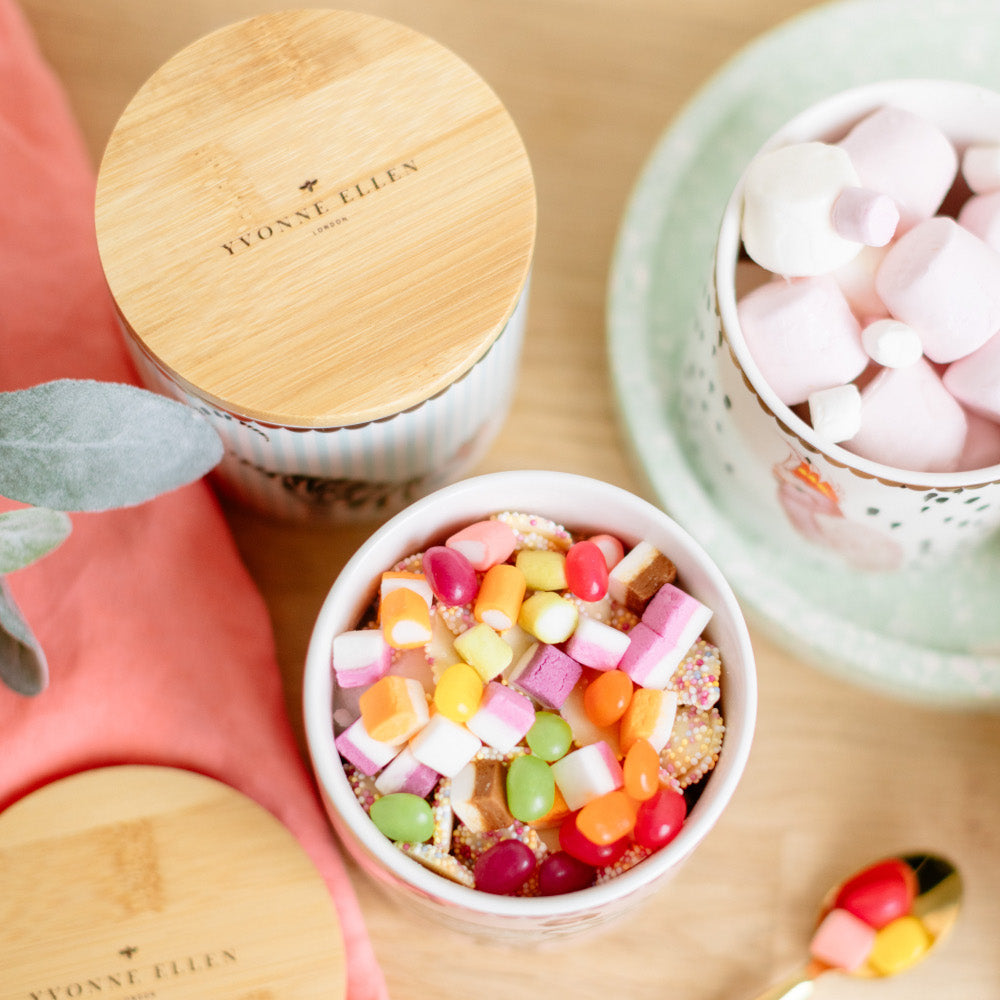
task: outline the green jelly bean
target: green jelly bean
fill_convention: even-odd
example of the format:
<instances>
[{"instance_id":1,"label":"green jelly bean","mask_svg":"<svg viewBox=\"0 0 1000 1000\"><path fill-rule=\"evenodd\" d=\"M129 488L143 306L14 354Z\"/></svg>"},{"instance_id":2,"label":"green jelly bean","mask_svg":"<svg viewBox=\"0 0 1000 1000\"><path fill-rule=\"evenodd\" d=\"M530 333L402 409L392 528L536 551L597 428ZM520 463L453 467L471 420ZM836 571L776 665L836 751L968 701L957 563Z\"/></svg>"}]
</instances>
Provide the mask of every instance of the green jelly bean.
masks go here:
<instances>
[{"instance_id":1,"label":"green jelly bean","mask_svg":"<svg viewBox=\"0 0 1000 1000\"><path fill-rule=\"evenodd\" d=\"M378 829L391 840L413 843L421 843L430 839L434 831L434 821L433 810L427 801L412 793L396 792L382 796L373 802L370 809L370 817Z\"/></svg>"},{"instance_id":2,"label":"green jelly bean","mask_svg":"<svg viewBox=\"0 0 1000 1000\"><path fill-rule=\"evenodd\" d=\"M570 725L558 714L542 711L536 713L535 720L527 734L527 744L533 753L544 761L550 762L560 759L568 752L572 741L572 731Z\"/></svg>"},{"instance_id":3,"label":"green jelly bean","mask_svg":"<svg viewBox=\"0 0 1000 1000\"><path fill-rule=\"evenodd\" d=\"M538 756L529 754L515 757L508 769L506 784L508 811L517 819L523 822L531 822L545 816L553 807L555 796L555 784L552 772L548 764Z\"/></svg>"}]
</instances>

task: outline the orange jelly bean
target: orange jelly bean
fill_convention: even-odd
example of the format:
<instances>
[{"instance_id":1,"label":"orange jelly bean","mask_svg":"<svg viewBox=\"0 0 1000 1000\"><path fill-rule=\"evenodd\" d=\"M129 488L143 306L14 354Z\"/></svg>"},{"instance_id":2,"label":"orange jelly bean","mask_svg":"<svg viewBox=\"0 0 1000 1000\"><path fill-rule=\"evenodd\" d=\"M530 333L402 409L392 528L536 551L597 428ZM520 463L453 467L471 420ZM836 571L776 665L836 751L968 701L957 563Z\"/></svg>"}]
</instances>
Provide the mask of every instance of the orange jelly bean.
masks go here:
<instances>
[{"instance_id":1,"label":"orange jelly bean","mask_svg":"<svg viewBox=\"0 0 1000 1000\"><path fill-rule=\"evenodd\" d=\"M659 756L653 746L646 739L637 739L627 753L623 763L624 784L625 790L630 797L638 802L646 801L654 796L659 788L659 775L660 763Z\"/></svg>"},{"instance_id":2,"label":"orange jelly bean","mask_svg":"<svg viewBox=\"0 0 1000 1000\"><path fill-rule=\"evenodd\" d=\"M592 800L582 807L577 815L576 822L579 832L592 843L599 845L608 845L630 834L635 825L638 806L624 791L616 790Z\"/></svg>"},{"instance_id":3,"label":"orange jelly bean","mask_svg":"<svg viewBox=\"0 0 1000 1000\"><path fill-rule=\"evenodd\" d=\"M630 703L634 689L632 679L621 670L612 670L603 673L588 685L584 694L584 708L588 717L596 726L603 727L611 726L623 717Z\"/></svg>"}]
</instances>

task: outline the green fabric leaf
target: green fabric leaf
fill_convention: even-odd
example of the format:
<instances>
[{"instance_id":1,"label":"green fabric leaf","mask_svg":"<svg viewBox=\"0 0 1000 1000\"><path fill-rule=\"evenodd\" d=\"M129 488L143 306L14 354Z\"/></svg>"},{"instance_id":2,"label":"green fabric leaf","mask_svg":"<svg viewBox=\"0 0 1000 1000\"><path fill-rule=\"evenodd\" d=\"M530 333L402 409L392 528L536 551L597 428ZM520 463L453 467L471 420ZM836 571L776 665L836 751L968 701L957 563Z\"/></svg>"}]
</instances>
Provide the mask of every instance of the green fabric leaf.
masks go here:
<instances>
[{"instance_id":1,"label":"green fabric leaf","mask_svg":"<svg viewBox=\"0 0 1000 1000\"><path fill-rule=\"evenodd\" d=\"M68 516L64 513L43 508L29 508L0 513L0 573L8 573L31 564L60 545L70 533L72 525Z\"/></svg>"},{"instance_id":2,"label":"green fabric leaf","mask_svg":"<svg viewBox=\"0 0 1000 1000\"><path fill-rule=\"evenodd\" d=\"M202 477L222 456L221 440L205 419L188 406L131 385L83 380L56 380L27 389L0 393L0 495L25 503L65 511L97 511L135 505Z\"/></svg>"},{"instance_id":3,"label":"green fabric leaf","mask_svg":"<svg viewBox=\"0 0 1000 1000\"><path fill-rule=\"evenodd\" d=\"M48 681L48 668L44 654L11 595L6 580L0 579L0 679L15 692L27 696L36 696L46 688Z\"/></svg>"}]
</instances>

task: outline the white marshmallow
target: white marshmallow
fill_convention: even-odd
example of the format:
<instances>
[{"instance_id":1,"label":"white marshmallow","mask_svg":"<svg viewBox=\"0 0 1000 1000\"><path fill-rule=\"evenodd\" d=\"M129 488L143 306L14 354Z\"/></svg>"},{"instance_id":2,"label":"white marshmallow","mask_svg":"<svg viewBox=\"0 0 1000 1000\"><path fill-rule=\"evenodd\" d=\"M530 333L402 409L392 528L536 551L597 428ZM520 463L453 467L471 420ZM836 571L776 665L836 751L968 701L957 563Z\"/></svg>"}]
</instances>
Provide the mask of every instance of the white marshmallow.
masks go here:
<instances>
[{"instance_id":1,"label":"white marshmallow","mask_svg":"<svg viewBox=\"0 0 1000 1000\"><path fill-rule=\"evenodd\" d=\"M863 187L886 194L894 201L900 215L898 233L904 233L919 221L931 217L939 208L957 175L958 155L950 140L935 124L919 115L899 108L884 107L873 112L856 124L839 144L848 154Z\"/></svg>"},{"instance_id":2,"label":"white marshmallow","mask_svg":"<svg viewBox=\"0 0 1000 1000\"><path fill-rule=\"evenodd\" d=\"M429 722L410 740L409 747L416 760L447 777L454 777L472 758L482 746L481 740L466 727L438 713L431 716Z\"/></svg>"},{"instance_id":3,"label":"white marshmallow","mask_svg":"<svg viewBox=\"0 0 1000 1000\"><path fill-rule=\"evenodd\" d=\"M862 426L857 435L843 443L847 449L869 460L899 469L921 472L950 472L957 468L967 435L967 420L964 410L943 385L934 368L924 359L913 365L898 369L885 368L861 391L862 407Z\"/></svg>"},{"instance_id":4,"label":"white marshmallow","mask_svg":"<svg viewBox=\"0 0 1000 1000\"><path fill-rule=\"evenodd\" d=\"M793 144L760 154L751 162L745 174L742 237L747 254L761 266L777 274L790 277L823 274L844 265L860 251L862 244L839 235L832 222L833 204L844 188L860 186L859 178L846 153L836 146L817 141Z\"/></svg>"},{"instance_id":5,"label":"white marshmallow","mask_svg":"<svg viewBox=\"0 0 1000 1000\"><path fill-rule=\"evenodd\" d=\"M1000 190L1000 144L973 144L966 148L961 160L961 172L970 190L977 194L987 193Z\"/></svg>"},{"instance_id":6,"label":"white marshmallow","mask_svg":"<svg viewBox=\"0 0 1000 1000\"><path fill-rule=\"evenodd\" d=\"M844 239L858 242L867 246L880 247L887 245L893 237L899 222L899 212L893 200L887 195L864 188L844 188L834 201L831 218L835 229Z\"/></svg>"},{"instance_id":7,"label":"white marshmallow","mask_svg":"<svg viewBox=\"0 0 1000 1000\"><path fill-rule=\"evenodd\" d=\"M891 318L875 320L862 330L862 345L871 359L884 367L898 368L914 364L923 356L923 346L919 335L911 326Z\"/></svg>"},{"instance_id":8,"label":"white marshmallow","mask_svg":"<svg viewBox=\"0 0 1000 1000\"><path fill-rule=\"evenodd\" d=\"M857 387L852 383L829 388L810 394L808 401L810 421L817 434L823 439L829 442L838 443L853 437L861 429L861 395Z\"/></svg>"}]
</instances>

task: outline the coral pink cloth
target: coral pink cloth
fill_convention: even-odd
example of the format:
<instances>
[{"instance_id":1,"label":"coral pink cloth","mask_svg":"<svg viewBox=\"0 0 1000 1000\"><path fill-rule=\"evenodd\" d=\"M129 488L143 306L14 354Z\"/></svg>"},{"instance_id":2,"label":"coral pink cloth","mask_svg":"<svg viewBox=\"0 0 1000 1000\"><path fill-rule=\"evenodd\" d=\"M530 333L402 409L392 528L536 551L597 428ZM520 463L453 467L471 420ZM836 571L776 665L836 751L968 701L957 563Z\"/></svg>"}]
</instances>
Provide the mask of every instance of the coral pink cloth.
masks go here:
<instances>
[{"instance_id":1,"label":"coral pink cloth","mask_svg":"<svg viewBox=\"0 0 1000 1000\"><path fill-rule=\"evenodd\" d=\"M324 877L337 907L348 952L348 1000L379 1000L387 995L347 873L287 718L266 607L242 563L213 494L202 482L132 509L73 516L73 533L60 549L8 578L13 593L47 655L51 677L48 690L36 698L19 697L0 684L0 809L47 782L83 769L122 763L160 764L190 769L228 783L267 807L296 835ZM94 173L60 86L39 54L23 15L11 0L0 2L0 391L65 377L134 382L101 272L93 230Z\"/></svg>"}]
</instances>

